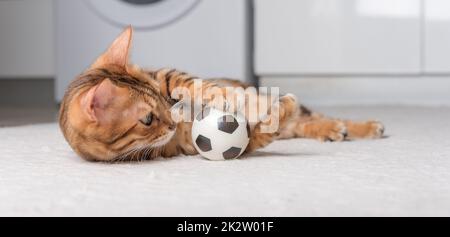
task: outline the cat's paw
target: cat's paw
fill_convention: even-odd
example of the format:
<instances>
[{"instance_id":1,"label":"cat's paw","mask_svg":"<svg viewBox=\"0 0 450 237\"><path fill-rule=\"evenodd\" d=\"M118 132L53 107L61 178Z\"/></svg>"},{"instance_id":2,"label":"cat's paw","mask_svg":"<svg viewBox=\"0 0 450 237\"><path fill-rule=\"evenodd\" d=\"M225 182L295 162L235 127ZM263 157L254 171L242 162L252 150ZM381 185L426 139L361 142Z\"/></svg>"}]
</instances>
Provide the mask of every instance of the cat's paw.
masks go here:
<instances>
[{"instance_id":1,"label":"cat's paw","mask_svg":"<svg viewBox=\"0 0 450 237\"><path fill-rule=\"evenodd\" d=\"M280 122L286 122L293 118L294 118L298 115L299 111L298 104L298 100L296 96L292 94L288 94L280 98L279 103L280 101Z\"/></svg>"},{"instance_id":2,"label":"cat's paw","mask_svg":"<svg viewBox=\"0 0 450 237\"><path fill-rule=\"evenodd\" d=\"M210 108L214 108L214 109L229 113L236 113L241 108L238 108L239 106L233 104L233 101L223 100L213 100L207 103L206 102L206 106Z\"/></svg>"},{"instance_id":3,"label":"cat's paw","mask_svg":"<svg viewBox=\"0 0 450 237\"><path fill-rule=\"evenodd\" d=\"M292 102L293 104L297 104L298 103L298 99L296 95L289 93L280 98L281 101L288 100Z\"/></svg>"},{"instance_id":4,"label":"cat's paw","mask_svg":"<svg viewBox=\"0 0 450 237\"><path fill-rule=\"evenodd\" d=\"M368 128L367 137L367 138L372 139L382 138L384 134L385 130L385 126L380 122L376 121L371 121L367 123Z\"/></svg>"},{"instance_id":5,"label":"cat's paw","mask_svg":"<svg viewBox=\"0 0 450 237\"><path fill-rule=\"evenodd\" d=\"M344 123L339 121L330 120L328 121L323 121L320 123L320 127L317 131L317 139L323 142L341 142L345 140L348 134L347 129L347 128Z\"/></svg>"},{"instance_id":6,"label":"cat's paw","mask_svg":"<svg viewBox=\"0 0 450 237\"><path fill-rule=\"evenodd\" d=\"M361 123L357 123L353 122L349 121L351 122L346 122L346 123L348 130L349 135L348 138L349 140L364 139L375 139L382 138L384 134L385 130L385 126L381 123L377 121L370 121Z\"/></svg>"}]
</instances>

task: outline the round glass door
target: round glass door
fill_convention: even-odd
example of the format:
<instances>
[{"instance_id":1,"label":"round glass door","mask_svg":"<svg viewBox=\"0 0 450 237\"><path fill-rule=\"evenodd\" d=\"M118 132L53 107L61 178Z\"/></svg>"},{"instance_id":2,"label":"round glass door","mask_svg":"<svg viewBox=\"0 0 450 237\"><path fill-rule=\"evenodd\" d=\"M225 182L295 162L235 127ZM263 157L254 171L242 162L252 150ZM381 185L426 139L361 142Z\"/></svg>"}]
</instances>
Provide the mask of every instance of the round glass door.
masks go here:
<instances>
[{"instance_id":1,"label":"round glass door","mask_svg":"<svg viewBox=\"0 0 450 237\"><path fill-rule=\"evenodd\" d=\"M180 19L193 9L201 0L84 0L96 14L100 17L113 24L122 27L130 25L137 29L149 29L162 27Z\"/></svg>"},{"instance_id":2,"label":"round glass door","mask_svg":"<svg viewBox=\"0 0 450 237\"><path fill-rule=\"evenodd\" d=\"M132 4L143 5L152 4L163 1L164 0L122 0L122 1Z\"/></svg>"}]
</instances>

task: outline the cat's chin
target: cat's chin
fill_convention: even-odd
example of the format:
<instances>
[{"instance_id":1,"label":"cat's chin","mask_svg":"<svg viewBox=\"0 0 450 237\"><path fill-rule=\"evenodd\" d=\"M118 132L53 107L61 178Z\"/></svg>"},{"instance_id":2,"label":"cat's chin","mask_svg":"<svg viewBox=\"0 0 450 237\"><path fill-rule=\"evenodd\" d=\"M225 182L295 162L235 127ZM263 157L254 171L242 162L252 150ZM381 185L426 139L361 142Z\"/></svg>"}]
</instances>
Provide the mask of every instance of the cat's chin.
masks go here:
<instances>
[{"instance_id":1,"label":"cat's chin","mask_svg":"<svg viewBox=\"0 0 450 237\"><path fill-rule=\"evenodd\" d=\"M151 148L158 148L163 146L170 142L170 140L174 137L175 133L175 131L171 131L164 136L160 138L151 145Z\"/></svg>"}]
</instances>

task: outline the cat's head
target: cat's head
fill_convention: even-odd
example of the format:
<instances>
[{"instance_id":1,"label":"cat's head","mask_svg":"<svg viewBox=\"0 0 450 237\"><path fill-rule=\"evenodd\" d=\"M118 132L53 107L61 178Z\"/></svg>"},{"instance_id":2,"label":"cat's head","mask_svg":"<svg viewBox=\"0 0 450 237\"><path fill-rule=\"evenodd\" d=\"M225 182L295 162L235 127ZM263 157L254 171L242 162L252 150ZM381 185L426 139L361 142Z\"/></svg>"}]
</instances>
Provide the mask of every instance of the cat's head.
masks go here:
<instances>
[{"instance_id":1,"label":"cat's head","mask_svg":"<svg viewBox=\"0 0 450 237\"><path fill-rule=\"evenodd\" d=\"M92 66L73 81L69 87L62 102L60 113L60 126L66 139L74 150L85 159L96 161L111 161L121 158L131 158L135 151L148 151L158 149L169 142L175 133L176 125L170 117L170 102L161 95L158 83L147 73L135 66L129 64L129 54L133 31L130 26L113 42L109 49L96 60Z\"/></svg>"}]
</instances>

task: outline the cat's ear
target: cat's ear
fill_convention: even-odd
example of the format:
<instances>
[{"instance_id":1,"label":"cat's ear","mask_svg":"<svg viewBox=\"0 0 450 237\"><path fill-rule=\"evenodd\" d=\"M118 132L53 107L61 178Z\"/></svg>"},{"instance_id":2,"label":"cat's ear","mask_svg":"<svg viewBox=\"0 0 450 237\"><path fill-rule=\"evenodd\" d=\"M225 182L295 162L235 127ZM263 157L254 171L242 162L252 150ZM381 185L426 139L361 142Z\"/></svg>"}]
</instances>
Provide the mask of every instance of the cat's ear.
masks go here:
<instances>
[{"instance_id":1,"label":"cat's ear","mask_svg":"<svg viewBox=\"0 0 450 237\"><path fill-rule=\"evenodd\" d=\"M119 66L125 68L128 64L130 50L133 34L133 28L129 25L112 44L106 52L99 57L91 67L92 68L98 68L102 67L106 65L114 65Z\"/></svg>"},{"instance_id":2,"label":"cat's ear","mask_svg":"<svg viewBox=\"0 0 450 237\"><path fill-rule=\"evenodd\" d=\"M101 122L109 120L107 111L108 107L112 105L115 98L119 96L120 92L120 88L114 84L112 82L110 79L104 79L101 84L89 90L88 92L81 101L81 105L82 109L85 113L88 119L93 122Z\"/></svg>"}]
</instances>

